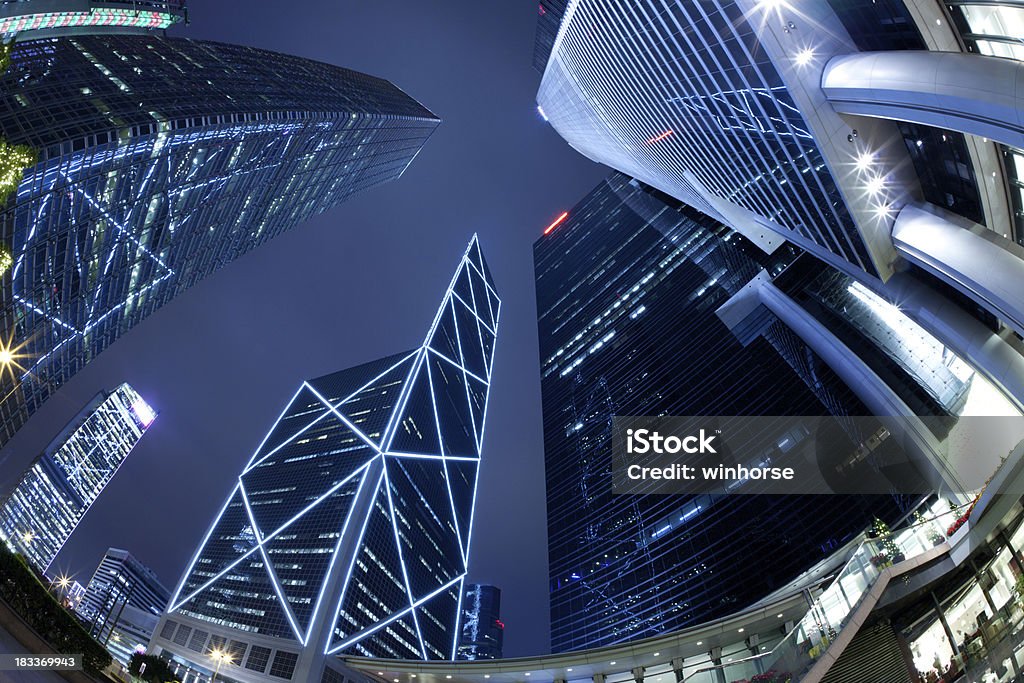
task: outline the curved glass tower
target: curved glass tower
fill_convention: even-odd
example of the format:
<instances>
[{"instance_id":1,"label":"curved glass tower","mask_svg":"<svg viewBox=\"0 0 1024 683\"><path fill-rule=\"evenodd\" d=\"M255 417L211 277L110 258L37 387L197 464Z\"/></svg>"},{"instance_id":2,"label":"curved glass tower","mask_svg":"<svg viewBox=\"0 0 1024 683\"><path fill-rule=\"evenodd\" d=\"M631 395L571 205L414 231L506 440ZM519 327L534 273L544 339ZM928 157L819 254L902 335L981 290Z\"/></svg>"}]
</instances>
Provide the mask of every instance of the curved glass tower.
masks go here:
<instances>
[{"instance_id":1,"label":"curved glass tower","mask_svg":"<svg viewBox=\"0 0 1024 683\"><path fill-rule=\"evenodd\" d=\"M236 666L231 675L245 681L267 680L262 675L314 681L330 655L355 654L391 658L454 659L458 638L459 611L468 562L475 493L500 302L474 236L421 347L303 383L240 476L177 589L152 645L173 657L179 665L201 671L213 669L212 653L230 648Z\"/></svg>"},{"instance_id":2,"label":"curved glass tower","mask_svg":"<svg viewBox=\"0 0 1024 683\"><path fill-rule=\"evenodd\" d=\"M21 553L41 572L47 569L86 513L108 484L154 420L157 414L131 386L124 383L111 392L100 392L51 443L22 477L0 508L0 535L10 547Z\"/></svg>"},{"instance_id":3,"label":"curved glass tower","mask_svg":"<svg viewBox=\"0 0 1024 683\"><path fill-rule=\"evenodd\" d=\"M0 212L0 241L13 260L3 279L0 330L4 343L16 347L21 371L0 381L0 444L10 438L41 402L117 338L187 288L256 246L345 200L351 193L400 177L440 120L390 82L327 64L242 46L141 35L89 35L17 42L12 52L10 69L0 78L0 130L8 143L31 147L39 157Z\"/></svg>"}]
</instances>

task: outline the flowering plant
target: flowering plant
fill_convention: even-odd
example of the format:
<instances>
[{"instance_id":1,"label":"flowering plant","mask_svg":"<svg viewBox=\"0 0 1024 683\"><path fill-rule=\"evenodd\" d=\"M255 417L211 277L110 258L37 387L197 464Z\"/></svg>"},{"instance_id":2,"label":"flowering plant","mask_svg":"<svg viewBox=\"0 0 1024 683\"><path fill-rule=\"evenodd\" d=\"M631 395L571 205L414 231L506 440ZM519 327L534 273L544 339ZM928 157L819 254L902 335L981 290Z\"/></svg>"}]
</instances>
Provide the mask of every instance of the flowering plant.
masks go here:
<instances>
[{"instance_id":1,"label":"flowering plant","mask_svg":"<svg viewBox=\"0 0 1024 683\"><path fill-rule=\"evenodd\" d=\"M951 536L968 521L974 508L981 496L979 493L972 502L964 514L959 517L952 523L947 531L947 535Z\"/></svg>"},{"instance_id":2,"label":"flowering plant","mask_svg":"<svg viewBox=\"0 0 1024 683\"><path fill-rule=\"evenodd\" d=\"M884 553L878 553L870 558L871 563L876 567L882 569L892 565L892 562L889 556Z\"/></svg>"}]
</instances>

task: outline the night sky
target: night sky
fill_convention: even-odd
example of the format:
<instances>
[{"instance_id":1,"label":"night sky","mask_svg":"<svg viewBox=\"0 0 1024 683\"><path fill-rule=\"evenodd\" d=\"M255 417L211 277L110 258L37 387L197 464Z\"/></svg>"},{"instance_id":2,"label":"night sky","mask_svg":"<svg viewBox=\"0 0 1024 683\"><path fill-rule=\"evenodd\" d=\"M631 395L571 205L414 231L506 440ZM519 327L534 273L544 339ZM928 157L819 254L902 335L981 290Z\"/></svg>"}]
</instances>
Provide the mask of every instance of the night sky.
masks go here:
<instances>
[{"instance_id":1,"label":"night sky","mask_svg":"<svg viewBox=\"0 0 1024 683\"><path fill-rule=\"evenodd\" d=\"M107 547L127 548L173 589L240 471L301 381L418 346L469 239L477 231L503 301L475 520L469 580L501 586L506 657L548 652L547 556L540 395L531 245L550 221L592 189L607 171L571 150L537 114L534 96L541 77L531 66L537 4L529 0L338 1L190 0L190 25L170 30L171 35L244 44L319 60L388 78L444 120L402 179L376 187L259 248L200 283L119 340L68 383L0 453L5 492L31 460L96 392L128 380L161 414L53 564L85 584Z\"/></svg>"}]
</instances>

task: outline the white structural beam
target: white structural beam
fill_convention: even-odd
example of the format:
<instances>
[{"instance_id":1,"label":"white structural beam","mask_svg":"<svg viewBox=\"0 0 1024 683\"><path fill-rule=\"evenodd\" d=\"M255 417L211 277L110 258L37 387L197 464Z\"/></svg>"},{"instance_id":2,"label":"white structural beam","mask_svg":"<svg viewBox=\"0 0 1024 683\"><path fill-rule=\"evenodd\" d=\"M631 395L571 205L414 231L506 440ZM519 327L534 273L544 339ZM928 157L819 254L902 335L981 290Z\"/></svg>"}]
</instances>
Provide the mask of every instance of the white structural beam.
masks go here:
<instances>
[{"instance_id":1,"label":"white structural beam","mask_svg":"<svg viewBox=\"0 0 1024 683\"><path fill-rule=\"evenodd\" d=\"M972 54L923 51L882 51L835 56L827 63L822 76L822 88L834 108L841 113L893 119L923 124L992 139L1016 147L1024 147L1024 62Z\"/></svg>"},{"instance_id":2,"label":"white structural beam","mask_svg":"<svg viewBox=\"0 0 1024 683\"><path fill-rule=\"evenodd\" d=\"M964 294L1016 331L1019 335L1024 336L1024 299L1020 296L1024 288L1024 248L980 226L969 223L958 217L949 216L927 205L908 205L901 210L895 222L892 235L895 247L906 258Z\"/></svg>"},{"instance_id":3,"label":"white structural beam","mask_svg":"<svg viewBox=\"0 0 1024 683\"><path fill-rule=\"evenodd\" d=\"M848 346L796 302L771 283L765 283L758 290L761 302L812 349L833 370L900 441L907 453L913 460L922 476L934 483L936 490L954 494L965 489L954 466L944 456L944 449L927 427L885 381L880 377ZM889 421L890 417L901 419Z\"/></svg>"}]
</instances>

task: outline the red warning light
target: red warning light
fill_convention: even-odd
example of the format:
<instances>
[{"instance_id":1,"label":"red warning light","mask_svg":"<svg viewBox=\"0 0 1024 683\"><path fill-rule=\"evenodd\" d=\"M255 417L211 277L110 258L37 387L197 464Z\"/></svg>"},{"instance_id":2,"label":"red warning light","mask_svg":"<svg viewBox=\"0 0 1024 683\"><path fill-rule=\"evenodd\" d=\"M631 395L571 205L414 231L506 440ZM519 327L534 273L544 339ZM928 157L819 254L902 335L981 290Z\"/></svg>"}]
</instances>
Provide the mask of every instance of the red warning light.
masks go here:
<instances>
[{"instance_id":1,"label":"red warning light","mask_svg":"<svg viewBox=\"0 0 1024 683\"><path fill-rule=\"evenodd\" d=\"M664 139L673 134L673 130L670 129L652 138L647 141L648 144L652 144L660 141Z\"/></svg>"},{"instance_id":2,"label":"red warning light","mask_svg":"<svg viewBox=\"0 0 1024 683\"><path fill-rule=\"evenodd\" d=\"M561 214L545 229L543 234L546 235L550 233L568 217L568 211L566 211Z\"/></svg>"}]
</instances>

